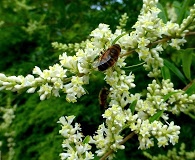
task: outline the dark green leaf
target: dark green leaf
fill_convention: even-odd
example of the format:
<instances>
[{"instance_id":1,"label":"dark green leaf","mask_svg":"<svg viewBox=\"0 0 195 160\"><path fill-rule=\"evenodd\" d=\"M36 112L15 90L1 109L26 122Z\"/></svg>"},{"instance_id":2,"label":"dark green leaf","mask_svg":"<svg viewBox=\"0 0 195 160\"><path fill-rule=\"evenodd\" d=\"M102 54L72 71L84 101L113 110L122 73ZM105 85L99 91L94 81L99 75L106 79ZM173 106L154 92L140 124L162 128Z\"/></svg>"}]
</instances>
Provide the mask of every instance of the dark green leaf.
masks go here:
<instances>
[{"instance_id":1,"label":"dark green leaf","mask_svg":"<svg viewBox=\"0 0 195 160\"><path fill-rule=\"evenodd\" d=\"M187 84L187 82L184 76L181 72L175 65L171 63L167 60L164 59L164 65L170 69L184 84Z\"/></svg>"},{"instance_id":2,"label":"dark green leaf","mask_svg":"<svg viewBox=\"0 0 195 160\"><path fill-rule=\"evenodd\" d=\"M186 77L190 82L191 80L191 71L190 67L191 69L192 59L192 51L194 50L190 49L185 49L187 50L183 50L179 51L182 52L182 63L183 71Z\"/></svg>"},{"instance_id":3,"label":"dark green leaf","mask_svg":"<svg viewBox=\"0 0 195 160\"><path fill-rule=\"evenodd\" d=\"M179 11L178 21L177 19L178 24L181 24L184 18L185 18L185 14L188 9L188 5L190 1L191 0L184 0L182 5Z\"/></svg>"},{"instance_id":4,"label":"dark green leaf","mask_svg":"<svg viewBox=\"0 0 195 160\"><path fill-rule=\"evenodd\" d=\"M134 100L129 107L132 113L133 114L134 114L136 103L137 105L137 100Z\"/></svg>"},{"instance_id":5,"label":"dark green leaf","mask_svg":"<svg viewBox=\"0 0 195 160\"><path fill-rule=\"evenodd\" d=\"M154 122L154 121L159 119L163 113L165 111L159 110L158 112L151 117L150 116L149 121L150 123Z\"/></svg>"}]
</instances>

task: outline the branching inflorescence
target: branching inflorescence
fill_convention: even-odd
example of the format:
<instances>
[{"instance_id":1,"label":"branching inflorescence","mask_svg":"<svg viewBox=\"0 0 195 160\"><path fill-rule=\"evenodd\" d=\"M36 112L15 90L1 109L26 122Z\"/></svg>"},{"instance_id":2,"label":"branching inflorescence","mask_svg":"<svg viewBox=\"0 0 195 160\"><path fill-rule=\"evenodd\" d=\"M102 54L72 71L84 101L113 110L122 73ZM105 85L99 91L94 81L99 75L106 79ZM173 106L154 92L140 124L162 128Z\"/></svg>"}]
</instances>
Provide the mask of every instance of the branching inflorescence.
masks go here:
<instances>
[{"instance_id":1,"label":"branching inflorescence","mask_svg":"<svg viewBox=\"0 0 195 160\"><path fill-rule=\"evenodd\" d=\"M168 79L158 80L161 76L161 69L164 65L161 55L166 47L170 46L178 50L186 42L185 35L190 32L189 28L194 28L195 4L190 11L190 14L180 25L171 21L164 22L158 16L161 11L157 6L158 0L143 0L143 6L137 21L133 27L134 30L130 33L126 33L123 28L128 16L125 14L120 21L121 27L118 27L113 34L107 24L99 24L98 28L91 32L91 39L81 43L82 45L76 44L75 50L76 54L70 57L66 52L59 56L59 63L49 67L49 69L43 70L36 66L33 71L33 75L21 76L7 76L1 73L0 80L1 90L21 91L27 88L27 93L31 93L38 92L41 100L54 96L56 97L60 96L60 92L65 92L67 102L77 102L77 99L87 93L83 86L89 84L90 74L97 70L94 64L101 51L105 48L109 48L115 40L119 37L117 42L122 48L120 56L114 67L105 71L105 82L110 85L109 99L110 97L109 107L103 115L105 122L100 125L94 136L88 137L89 139L84 141L80 126L76 123L74 128L71 124L75 116L65 117L61 117L59 121L62 125L60 133L65 139L62 145L65 150L61 155L61 159L93 159L94 155L90 151L91 148L90 143L95 144L97 149L96 154L100 157L109 152L107 155L111 160L114 155L113 153L119 149L124 149L123 139L126 137L120 133L128 127L132 132L138 136L139 144L139 149L146 149L154 146L155 138L159 147L177 143L179 138L180 126L175 125L173 121L169 121L168 113L177 114L186 110L190 106L195 104L195 94L187 95L184 90L174 89L173 83ZM131 89L135 87L134 81L135 75L132 73L127 73L122 68L128 65L125 61L128 56L132 51L137 53L140 60L146 62L143 66L148 73L148 76L154 79L151 84L148 84L146 97L142 97L141 93L131 94ZM65 49L69 46L56 43L52 43L55 48ZM126 106L129 104L134 104L134 106L127 109Z\"/></svg>"}]
</instances>

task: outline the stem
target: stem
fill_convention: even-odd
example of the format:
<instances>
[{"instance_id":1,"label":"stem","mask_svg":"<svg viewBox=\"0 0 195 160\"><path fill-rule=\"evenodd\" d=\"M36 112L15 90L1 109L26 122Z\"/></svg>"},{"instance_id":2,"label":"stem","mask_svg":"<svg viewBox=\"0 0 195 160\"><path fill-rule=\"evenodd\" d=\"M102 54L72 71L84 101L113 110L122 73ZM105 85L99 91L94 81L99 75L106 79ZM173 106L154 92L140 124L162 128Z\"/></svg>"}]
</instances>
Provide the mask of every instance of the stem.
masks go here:
<instances>
[{"instance_id":1,"label":"stem","mask_svg":"<svg viewBox=\"0 0 195 160\"><path fill-rule=\"evenodd\" d=\"M132 132L124 138L123 141L119 142L120 145L125 143L125 142L131 138L135 135L135 132Z\"/></svg>"},{"instance_id":2,"label":"stem","mask_svg":"<svg viewBox=\"0 0 195 160\"><path fill-rule=\"evenodd\" d=\"M191 88L191 86L195 81L195 79L193 80L182 89L184 91L186 91L190 86Z\"/></svg>"},{"instance_id":3,"label":"stem","mask_svg":"<svg viewBox=\"0 0 195 160\"><path fill-rule=\"evenodd\" d=\"M130 54L136 50L133 49L129 51L124 54L120 55L120 57L128 56Z\"/></svg>"},{"instance_id":4,"label":"stem","mask_svg":"<svg viewBox=\"0 0 195 160\"><path fill-rule=\"evenodd\" d=\"M189 32L185 34L187 35L185 36L195 35L195 32Z\"/></svg>"},{"instance_id":5,"label":"stem","mask_svg":"<svg viewBox=\"0 0 195 160\"><path fill-rule=\"evenodd\" d=\"M151 47L153 45L168 41L169 40L174 37L170 37L168 36L162 39L160 39L156 41L151 43L147 46L145 47ZM122 57L127 56L133 52L135 52L135 49L133 49L129 51L124 54L120 55L120 57ZM195 35L195 32L189 32L185 34L185 38L187 36Z\"/></svg>"},{"instance_id":6,"label":"stem","mask_svg":"<svg viewBox=\"0 0 195 160\"><path fill-rule=\"evenodd\" d=\"M124 144L124 143L135 135L135 134L136 133L132 132L124 138L121 142L119 142L120 145ZM112 150L109 150L103 157L102 156L100 160L105 160L108 156L114 152L114 150L110 149Z\"/></svg>"}]
</instances>

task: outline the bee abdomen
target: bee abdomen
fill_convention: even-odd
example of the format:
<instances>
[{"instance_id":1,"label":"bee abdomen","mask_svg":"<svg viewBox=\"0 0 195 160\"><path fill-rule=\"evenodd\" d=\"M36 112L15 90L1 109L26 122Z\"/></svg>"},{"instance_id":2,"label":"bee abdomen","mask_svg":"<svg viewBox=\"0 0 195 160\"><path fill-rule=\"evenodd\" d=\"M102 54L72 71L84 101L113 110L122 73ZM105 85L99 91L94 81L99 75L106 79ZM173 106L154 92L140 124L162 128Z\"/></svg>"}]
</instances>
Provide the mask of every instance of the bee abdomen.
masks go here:
<instances>
[{"instance_id":1,"label":"bee abdomen","mask_svg":"<svg viewBox=\"0 0 195 160\"><path fill-rule=\"evenodd\" d=\"M108 62L101 64L98 66L98 70L101 71L103 71L109 68L110 67L108 63Z\"/></svg>"},{"instance_id":2,"label":"bee abdomen","mask_svg":"<svg viewBox=\"0 0 195 160\"><path fill-rule=\"evenodd\" d=\"M121 47L117 44L115 44L112 46L102 55L98 68L99 71L103 71L109 68L110 67L112 67L118 59L119 55L121 51Z\"/></svg>"},{"instance_id":3,"label":"bee abdomen","mask_svg":"<svg viewBox=\"0 0 195 160\"><path fill-rule=\"evenodd\" d=\"M112 66L115 62L115 60L111 57L109 57L109 58L106 62L102 63L99 64L98 69L99 71L103 71L107 69Z\"/></svg>"}]
</instances>

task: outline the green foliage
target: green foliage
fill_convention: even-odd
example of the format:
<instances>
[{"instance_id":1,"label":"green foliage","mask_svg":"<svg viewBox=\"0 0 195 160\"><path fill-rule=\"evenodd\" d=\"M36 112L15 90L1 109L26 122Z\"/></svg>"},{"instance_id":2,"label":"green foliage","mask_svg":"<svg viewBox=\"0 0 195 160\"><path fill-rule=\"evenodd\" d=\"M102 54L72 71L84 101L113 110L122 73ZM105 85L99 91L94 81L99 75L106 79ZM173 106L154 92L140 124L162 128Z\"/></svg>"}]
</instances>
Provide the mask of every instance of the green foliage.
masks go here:
<instances>
[{"instance_id":1,"label":"green foliage","mask_svg":"<svg viewBox=\"0 0 195 160\"><path fill-rule=\"evenodd\" d=\"M175 74L176 74L177 77L185 84L187 84L187 82L183 74L182 73L175 65L164 59L164 65L168 68Z\"/></svg>"},{"instance_id":2,"label":"green foliage","mask_svg":"<svg viewBox=\"0 0 195 160\"><path fill-rule=\"evenodd\" d=\"M183 71L186 77L190 82L191 80L191 69L192 59L193 53L193 49L186 49L183 53L181 49L182 55L182 61Z\"/></svg>"},{"instance_id":3,"label":"green foliage","mask_svg":"<svg viewBox=\"0 0 195 160\"><path fill-rule=\"evenodd\" d=\"M160 111L156 111L158 112L156 113L151 117L149 119L150 124L151 123L155 121L156 120L157 120L162 116L163 112L162 110L158 110Z\"/></svg>"},{"instance_id":4,"label":"green foliage","mask_svg":"<svg viewBox=\"0 0 195 160\"><path fill-rule=\"evenodd\" d=\"M129 107L131 110L132 114L134 114L135 109L137 102L137 100L134 100Z\"/></svg>"}]
</instances>

